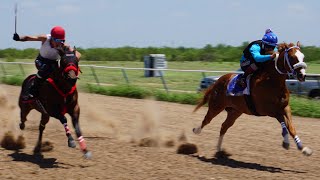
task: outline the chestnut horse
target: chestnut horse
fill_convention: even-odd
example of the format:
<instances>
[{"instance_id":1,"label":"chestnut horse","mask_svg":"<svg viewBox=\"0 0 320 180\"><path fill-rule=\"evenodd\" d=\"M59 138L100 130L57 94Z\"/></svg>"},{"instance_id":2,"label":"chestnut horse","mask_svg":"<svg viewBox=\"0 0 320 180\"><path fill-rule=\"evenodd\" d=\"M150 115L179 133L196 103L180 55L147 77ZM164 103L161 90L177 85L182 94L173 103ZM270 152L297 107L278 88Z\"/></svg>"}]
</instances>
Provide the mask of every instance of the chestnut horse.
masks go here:
<instances>
[{"instance_id":1,"label":"chestnut horse","mask_svg":"<svg viewBox=\"0 0 320 180\"><path fill-rule=\"evenodd\" d=\"M57 61L55 70L47 80L40 88L38 98L29 100L25 98L28 93L28 89L36 75L31 75L24 80L19 99L19 105L21 110L20 115L21 120L20 127L22 131L25 127L25 123L27 120L27 116L32 109L35 109L41 113L41 121L39 127L39 135L37 144L34 150L35 154L41 153L42 137L45 126L48 123L50 116L60 120L64 127L68 141L68 146L72 148L76 148L76 143L72 136L69 128L67 124L67 119L65 116L66 112L71 116L73 125L79 142L80 148L83 153L85 158L90 158L92 153L88 150L80 129L79 122L80 108L78 102L78 94L76 86L79 71L78 62L75 55L75 50L73 51L66 50L61 56L61 60Z\"/></svg>"},{"instance_id":2,"label":"chestnut horse","mask_svg":"<svg viewBox=\"0 0 320 180\"><path fill-rule=\"evenodd\" d=\"M282 144L285 149L289 149L289 144L288 131L296 143L298 150L302 151L303 154L308 156L312 154L312 150L309 148L302 145L302 142L297 135L295 128L292 122L291 109L289 103L290 94L286 86L285 82L287 75L292 75L300 81L304 81L305 79L307 65L304 61L304 55L300 49L300 44L298 41L297 45L290 43L291 44L282 43L278 45L278 53L276 58L272 61L268 61L261 65L263 65L251 78L249 88L250 86L250 95L240 96L228 96L226 92L228 84L235 74L230 73L222 76L212 85L207 90L203 98L195 108L194 112L207 103L208 103L208 111L202 122L201 126L192 129L195 134L199 134L204 127L217 115L225 109L227 112L227 117L221 126L219 140L217 146L217 154L222 152L222 144L223 138L228 129L232 126L237 118L242 114L268 116L276 118L282 127L283 144ZM251 100L251 104L247 99L249 96Z\"/></svg>"}]
</instances>

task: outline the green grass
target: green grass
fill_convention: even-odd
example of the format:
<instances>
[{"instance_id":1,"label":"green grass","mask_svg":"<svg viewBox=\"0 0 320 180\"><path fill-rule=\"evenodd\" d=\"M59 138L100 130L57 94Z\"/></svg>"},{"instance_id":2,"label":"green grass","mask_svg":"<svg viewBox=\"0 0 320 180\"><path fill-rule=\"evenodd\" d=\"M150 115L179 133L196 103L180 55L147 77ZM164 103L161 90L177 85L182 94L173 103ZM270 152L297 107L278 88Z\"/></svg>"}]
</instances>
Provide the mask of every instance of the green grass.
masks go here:
<instances>
[{"instance_id":1,"label":"green grass","mask_svg":"<svg viewBox=\"0 0 320 180\"><path fill-rule=\"evenodd\" d=\"M205 76L223 75L225 73L212 73L190 72L184 72L164 71L164 80L169 91L186 91L195 92L199 86L201 78ZM79 85L80 89L85 88L86 84L91 83L99 83L104 86L125 85L127 82L123 75L122 69L116 69L94 68L95 72L97 75L98 81L94 78L93 73L91 68L82 66L80 71L84 72L80 76ZM168 69L193 70L227 71L234 71L239 68L239 64L232 62L218 62L214 63L210 62L191 62L168 62ZM160 77L144 77L144 70L126 70L126 72L130 85L138 86L142 88L155 89L165 89L165 88ZM24 75L17 64L5 64L3 68L0 69L0 77L5 75L3 69L5 69L5 73L16 76L24 76L36 72L34 65L22 65L25 72ZM82 60L80 64L83 65L95 65L116 67L139 68L143 68L143 62L135 62L117 61L103 62L99 61L95 62ZM320 74L320 64L309 64L308 69L308 73L313 73ZM34 61L29 59L27 60L14 60L17 62L32 62Z\"/></svg>"}]
</instances>

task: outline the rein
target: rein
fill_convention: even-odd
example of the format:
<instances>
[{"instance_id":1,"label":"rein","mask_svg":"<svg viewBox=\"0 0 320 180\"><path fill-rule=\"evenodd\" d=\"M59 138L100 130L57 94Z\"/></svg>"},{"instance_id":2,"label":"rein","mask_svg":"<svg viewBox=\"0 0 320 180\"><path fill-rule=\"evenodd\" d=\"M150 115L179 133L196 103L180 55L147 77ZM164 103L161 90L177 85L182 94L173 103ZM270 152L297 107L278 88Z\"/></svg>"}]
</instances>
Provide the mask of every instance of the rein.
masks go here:
<instances>
[{"instance_id":1,"label":"rein","mask_svg":"<svg viewBox=\"0 0 320 180\"><path fill-rule=\"evenodd\" d=\"M275 68L279 74L294 75L295 73L295 71L294 70L298 68L305 68L307 67L306 63L303 62L299 62L293 65L290 64L289 60L288 53L291 49L295 48L300 50L300 47L296 46L293 46L287 49L285 49L284 54L285 52L284 57L284 68L287 62L289 69L290 67L290 71L284 72L283 72L279 69L277 65L279 54L277 54L277 55L274 61L275 61Z\"/></svg>"},{"instance_id":2,"label":"rein","mask_svg":"<svg viewBox=\"0 0 320 180\"><path fill-rule=\"evenodd\" d=\"M47 80L57 91L64 99L71 94L74 93L75 89L76 91L76 85L73 86L70 91L66 93L62 92L62 90L57 86L52 78L48 78Z\"/></svg>"}]
</instances>

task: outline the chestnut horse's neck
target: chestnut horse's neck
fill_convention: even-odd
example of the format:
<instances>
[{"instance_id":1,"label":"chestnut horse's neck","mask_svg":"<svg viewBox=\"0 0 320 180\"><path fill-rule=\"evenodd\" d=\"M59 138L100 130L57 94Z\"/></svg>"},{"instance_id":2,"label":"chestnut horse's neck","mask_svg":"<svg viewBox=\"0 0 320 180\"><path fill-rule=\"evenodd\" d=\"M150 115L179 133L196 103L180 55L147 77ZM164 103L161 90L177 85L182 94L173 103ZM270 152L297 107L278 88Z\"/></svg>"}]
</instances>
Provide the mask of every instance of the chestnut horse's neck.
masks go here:
<instances>
[{"instance_id":1,"label":"chestnut horse's neck","mask_svg":"<svg viewBox=\"0 0 320 180\"><path fill-rule=\"evenodd\" d=\"M280 72L284 72L286 71L285 62L284 64L285 58L285 53L283 52L282 51L279 55L278 59L277 61L273 60L265 63L262 71L264 71L261 73L275 80L274 82L278 82L282 84L285 84L285 81L288 74L284 73L280 73Z\"/></svg>"}]
</instances>

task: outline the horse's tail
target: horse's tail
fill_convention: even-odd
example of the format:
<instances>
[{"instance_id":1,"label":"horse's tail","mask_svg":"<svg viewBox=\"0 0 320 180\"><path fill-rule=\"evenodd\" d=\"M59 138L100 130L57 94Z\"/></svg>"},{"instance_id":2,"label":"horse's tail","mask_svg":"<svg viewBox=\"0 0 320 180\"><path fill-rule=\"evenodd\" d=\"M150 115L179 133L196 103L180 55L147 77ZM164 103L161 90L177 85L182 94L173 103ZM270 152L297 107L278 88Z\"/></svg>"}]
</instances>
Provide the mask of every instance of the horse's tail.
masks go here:
<instances>
[{"instance_id":1,"label":"horse's tail","mask_svg":"<svg viewBox=\"0 0 320 180\"><path fill-rule=\"evenodd\" d=\"M216 95L212 93L213 91L214 90L215 90L218 83L217 82L215 83L206 90L203 97L195 108L193 112L195 112L200 108L207 103L212 95Z\"/></svg>"}]
</instances>

